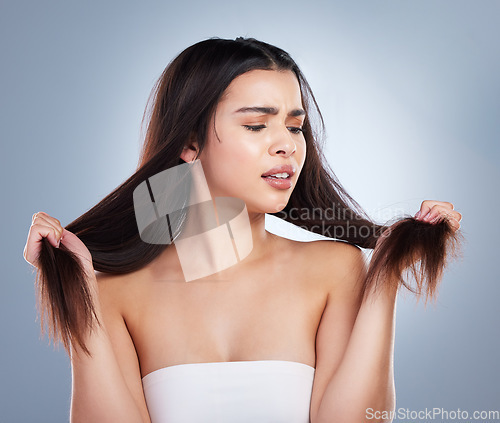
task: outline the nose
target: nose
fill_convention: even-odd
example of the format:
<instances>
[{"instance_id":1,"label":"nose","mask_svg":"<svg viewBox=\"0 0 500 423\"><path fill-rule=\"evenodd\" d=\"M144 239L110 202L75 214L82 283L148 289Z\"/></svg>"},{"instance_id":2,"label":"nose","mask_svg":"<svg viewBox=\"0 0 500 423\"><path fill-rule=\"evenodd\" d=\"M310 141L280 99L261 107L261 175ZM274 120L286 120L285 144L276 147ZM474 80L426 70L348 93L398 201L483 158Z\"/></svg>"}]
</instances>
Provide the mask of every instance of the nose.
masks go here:
<instances>
[{"instance_id":1,"label":"nose","mask_svg":"<svg viewBox=\"0 0 500 423\"><path fill-rule=\"evenodd\" d=\"M289 129L285 128L286 133L280 132L280 134L277 134L271 146L270 147L269 151L271 155L281 155L285 157L288 157L293 154L296 150L296 144L292 138Z\"/></svg>"}]
</instances>

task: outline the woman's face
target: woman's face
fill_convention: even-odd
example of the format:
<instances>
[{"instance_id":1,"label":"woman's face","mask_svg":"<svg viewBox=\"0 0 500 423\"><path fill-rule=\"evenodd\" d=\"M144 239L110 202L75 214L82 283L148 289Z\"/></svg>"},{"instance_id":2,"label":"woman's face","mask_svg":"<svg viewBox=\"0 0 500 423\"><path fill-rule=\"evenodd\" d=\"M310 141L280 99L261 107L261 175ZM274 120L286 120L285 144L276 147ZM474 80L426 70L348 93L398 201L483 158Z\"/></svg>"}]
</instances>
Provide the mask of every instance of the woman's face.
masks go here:
<instances>
[{"instance_id":1,"label":"woman's face","mask_svg":"<svg viewBox=\"0 0 500 423\"><path fill-rule=\"evenodd\" d=\"M215 116L215 132L213 118L210 126L206 145L199 157L211 192L212 197L223 196L240 198L245 202L249 213L272 213L282 210L286 205L295 186L304 163L306 152L306 142L301 130L305 117L298 80L292 71L252 70L235 78L226 90L216 109ZM269 172L279 177L262 176ZM289 166L284 168L271 170L277 166Z\"/></svg>"}]
</instances>

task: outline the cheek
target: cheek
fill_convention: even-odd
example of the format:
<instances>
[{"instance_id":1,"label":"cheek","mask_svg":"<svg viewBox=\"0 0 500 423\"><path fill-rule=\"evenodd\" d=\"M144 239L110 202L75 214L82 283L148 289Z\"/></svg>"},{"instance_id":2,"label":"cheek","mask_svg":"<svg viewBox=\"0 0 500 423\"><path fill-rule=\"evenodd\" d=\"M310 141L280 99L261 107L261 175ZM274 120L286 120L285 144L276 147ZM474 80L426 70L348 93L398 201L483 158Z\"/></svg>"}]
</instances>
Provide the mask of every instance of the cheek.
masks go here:
<instances>
[{"instance_id":1,"label":"cheek","mask_svg":"<svg viewBox=\"0 0 500 423\"><path fill-rule=\"evenodd\" d=\"M302 146L302 162L301 166L303 166L307 153L307 149L305 141Z\"/></svg>"},{"instance_id":2,"label":"cheek","mask_svg":"<svg viewBox=\"0 0 500 423\"><path fill-rule=\"evenodd\" d=\"M303 165L304 165L307 152L307 148L306 146L305 139L304 141L296 144L295 160L301 171L303 167Z\"/></svg>"},{"instance_id":3,"label":"cheek","mask_svg":"<svg viewBox=\"0 0 500 423\"><path fill-rule=\"evenodd\" d=\"M206 168L207 177L213 183L219 186L226 186L230 185L235 188L244 186L251 180L255 181L255 177L260 175L259 172L265 164L262 163L262 147L254 140L249 139L243 135L228 132L223 134L219 133L220 142L217 138L210 140L211 142L206 151L204 169Z\"/></svg>"},{"instance_id":4,"label":"cheek","mask_svg":"<svg viewBox=\"0 0 500 423\"><path fill-rule=\"evenodd\" d=\"M261 161L260 152L255 146L251 146L241 142L233 142L230 147L228 144L227 148L221 149L220 160L221 158L219 172L226 177L232 177L238 181L242 181L254 176L254 174L259 172L260 167L262 167Z\"/></svg>"}]
</instances>

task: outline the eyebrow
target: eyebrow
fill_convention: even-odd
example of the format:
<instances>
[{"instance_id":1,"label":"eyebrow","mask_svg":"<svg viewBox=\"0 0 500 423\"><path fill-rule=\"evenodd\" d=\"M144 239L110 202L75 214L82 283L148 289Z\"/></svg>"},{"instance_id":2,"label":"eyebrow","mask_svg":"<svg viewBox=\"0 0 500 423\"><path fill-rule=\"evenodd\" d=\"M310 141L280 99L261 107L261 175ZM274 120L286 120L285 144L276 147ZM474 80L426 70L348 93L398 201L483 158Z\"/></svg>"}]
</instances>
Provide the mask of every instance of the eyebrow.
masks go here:
<instances>
[{"instance_id":1,"label":"eyebrow","mask_svg":"<svg viewBox=\"0 0 500 423\"><path fill-rule=\"evenodd\" d=\"M256 113L276 115L280 111L274 107L268 107L252 106L250 107L243 107L235 111L234 113ZM288 113L288 115L293 117L305 115L307 113L302 109L295 109Z\"/></svg>"}]
</instances>

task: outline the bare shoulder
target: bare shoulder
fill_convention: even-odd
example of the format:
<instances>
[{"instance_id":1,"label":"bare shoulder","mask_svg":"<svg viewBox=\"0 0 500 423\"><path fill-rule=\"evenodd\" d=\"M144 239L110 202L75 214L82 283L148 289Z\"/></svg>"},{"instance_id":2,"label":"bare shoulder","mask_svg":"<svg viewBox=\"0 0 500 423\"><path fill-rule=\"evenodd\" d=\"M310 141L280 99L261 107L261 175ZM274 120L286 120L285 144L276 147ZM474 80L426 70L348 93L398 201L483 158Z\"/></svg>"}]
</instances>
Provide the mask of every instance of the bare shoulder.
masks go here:
<instances>
[{"instance_id":1,"label":"bare shoulder","mask_svg":"<svg viewBox=\"0 0 500 423\"><path fill-rule=\"evenodd\" d=\"M318 328L316 338L316 368L315 377L311 399L311 420L315 420L324 394L330 381L340 365L348 344L361 303L361 289L366 270L366 262L363 250L356 246L342 241L328 240L312 241L304 249L311 264L316 266L315 272L321 287L324 291L327 299Z\"/></svg>"},{"instance_id":2,"label":"bare shoulder","mask_svg":"<svg viewBox=\"0 0 500 423\"><path fill-rule=\"evenodd\" d=\"M361 288L361 284L367 270L367 262L364 254L361 248L343 241L331 240L319 240L308 242L302 242L292 241L295 243L294 248L299 252L300 260L304 262L308 274L323 285L324 289L328 290L329 294L357 295Z\"/></svg>"},{"instance_id":3,"label":"bare shoulder","mask_svg":"<svg viewBox=\"0 0 500 423\"><path fill-rule=\"evenodd\" d=\"M134 285L134 278L130 278L130 274L118 275L113 275L100 272L94 272L98 283L99 299L102 315L103 322L109 337L119 369L134 400L138 407L144 422L150 422L150 419L145 399L142 385L140 365L134 342L128 330L123 313L128 300L133 295Z\"/></svg>"},{"instance_id":4,"label":"bare shoulder","mask_svg":"<svg viewBox=\"0 0 500 423\"><path fill-rule=\"evenodd\" d=\"M99 299L103 308L108 309L112 309L123 315L124 311L124 307L127 303L128 299L132 298L135 294L137 284L136 282L136 278L131 277L131 274L111 274L95 271L95 274L98 285L99 293Z\"/></svg>"}]
</instances>

